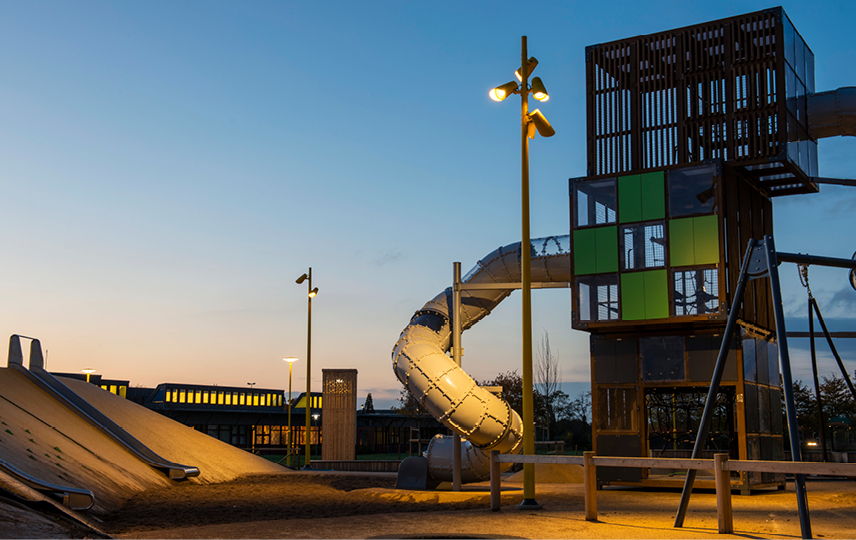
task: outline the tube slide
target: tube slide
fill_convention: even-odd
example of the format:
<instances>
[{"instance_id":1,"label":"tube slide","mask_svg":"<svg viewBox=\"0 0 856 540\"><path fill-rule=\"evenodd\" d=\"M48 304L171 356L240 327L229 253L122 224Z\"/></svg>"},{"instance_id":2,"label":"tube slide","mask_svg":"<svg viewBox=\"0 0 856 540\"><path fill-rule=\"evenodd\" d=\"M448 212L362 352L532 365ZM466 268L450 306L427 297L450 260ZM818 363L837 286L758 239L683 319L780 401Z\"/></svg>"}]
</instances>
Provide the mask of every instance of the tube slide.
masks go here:
<instances>
[{"instance_id":1,"label":"tube slide","mask_svg":"<svg viewBox=\"0 0 856 540\"><path fill-rule=\"evenodd\" d=\"M30 370L24 367L20 336L12 335L10 339L8 362L8 366L17 370L63 405L72 411L148 465L164 472L173 480L181 480L199 475L200 471L195 467L174 463L164 459L130 434L44 369L40 341L32 338L30 353Z\"/></svg>"},{"instance_id":2,"label":"tube slide","mask_svg":"<svg viewBox=\"0 0 856 540\"><path fill-rule=\"evenodd\" d=\"M418 310L400 336L392 352L394 373L407 389L437 420L462 437L462 482L477 482L489 477L489 452L494 449L504 453L518 453L522 451L524 428L521 418L505 401L480 386L447 355L451 345L451 325L452 289L448 288ZM570 238L566 235L531 240L531 282L566 282L570 280ZM463 278L461 282L471 284L517 283L521 281L521 243L517 242L495 250L477 263ZM503 300L510 295L513 289L462 290L461 328L466 330L488 315ZM437 481L452 481L452 439L437 436L430 443L426 453L430 475Z\"/></svg>"},{"instance_id":3,"label":"tube slide","mask_svg":"<svg viewBox=\"0 0 856 540\"><path fill-rule=\"evenodd\" d=\"M856 136L856 87L843 87L835 90L817 93L808 96L808 124L810 137L814 139L836 136Z\"/></svg>"}]
</instances>

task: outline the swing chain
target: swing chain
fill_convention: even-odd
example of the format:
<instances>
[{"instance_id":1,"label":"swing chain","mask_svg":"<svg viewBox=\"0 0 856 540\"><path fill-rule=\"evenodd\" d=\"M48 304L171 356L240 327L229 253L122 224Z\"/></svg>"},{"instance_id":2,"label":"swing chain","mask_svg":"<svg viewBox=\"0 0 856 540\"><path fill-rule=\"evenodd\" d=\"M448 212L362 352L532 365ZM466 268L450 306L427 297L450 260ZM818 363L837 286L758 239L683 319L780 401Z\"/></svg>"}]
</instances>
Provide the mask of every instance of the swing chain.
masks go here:
<instances>
[{"instance_id":1,"label":"swing chain","mask_svg":"<svg viewBox=\"0 0 856 540\"><path fill-rule=\"evenodd\" d=\"M800 263L797 265L801 284L807 289L809 299L813 298L812 292L810 288L808 275L809 265Z\"/></svg>"}]
</instances>

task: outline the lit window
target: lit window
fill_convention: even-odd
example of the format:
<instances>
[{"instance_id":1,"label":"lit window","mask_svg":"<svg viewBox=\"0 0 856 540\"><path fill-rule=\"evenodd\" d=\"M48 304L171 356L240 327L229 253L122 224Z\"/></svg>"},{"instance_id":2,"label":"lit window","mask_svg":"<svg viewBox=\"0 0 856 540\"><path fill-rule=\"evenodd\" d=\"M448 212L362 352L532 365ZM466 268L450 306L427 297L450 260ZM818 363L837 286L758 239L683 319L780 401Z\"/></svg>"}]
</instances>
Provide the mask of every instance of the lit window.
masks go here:
<instances>
[{"instance_id":1,"label":"lit window","mask_svg":"<svg viewBox=\"0 0 856 540\"><path fill-rule=\"evenodd\" d=\"M204 404L208 404L209 400L209 392L207 391L203 391L202 396L202 403Z\"/></svg>"},{"instance_id":2,"label":"lit window","mask_svg":"<svg viewBox=\"0 0 856 540\"><path fill-rule=\"evenodd\" d=\"M239 404L242 405L246 405L246 397L245 393L241 392L239 395Z\"/></svg>"},{"instance_id":3,"label":"lit window","mask_svg":"<svg viewBox=\"0 0 856 540\"><path fill-rule=\"evenodd\" d=\"M172 400L172 395L170 391L166 391L165 396L165 401L167 402L171 402Z\"/></svg>"},{"instance_id":4,"label":"lit window","mask_svg":"<svg viewBox=\"0 0 856 540\"><path fill-rule=\"evenodd\" d=\"M179 390L179 403L185 403L186 401L186 394L185 390L181 389L183 390Z\"/></svg>"},{"instance_id":5,"label":"lit window","mask_svg":"<svg viewBox=\"0 0 856 540\"><path fill-rule=\"evenodd\" d=\"M224 404L224 392L222 391L218 391L217 394L217 404L222 405Z\"/></svg>"},{"instance_id":6,"label":"lit window","mask_svg":"<svg viewBox=\"0 0 856 540\"><path fill-rule=\"evenodd\" d=\"M229 392L228 391L225 395L225 404L227 405L231 405L232 403L232 394Z\"/></svg>"},{"instance_id":7,"label":"lit window","mask_svg":"<svg viewBox=\"0 0 856 540\"><path fill-rule=\"evenodd\" d=\"M257 394L253 394L253 398L252 405L255 406L259 406L259 395Z\"/></svg>"}]
</instances>

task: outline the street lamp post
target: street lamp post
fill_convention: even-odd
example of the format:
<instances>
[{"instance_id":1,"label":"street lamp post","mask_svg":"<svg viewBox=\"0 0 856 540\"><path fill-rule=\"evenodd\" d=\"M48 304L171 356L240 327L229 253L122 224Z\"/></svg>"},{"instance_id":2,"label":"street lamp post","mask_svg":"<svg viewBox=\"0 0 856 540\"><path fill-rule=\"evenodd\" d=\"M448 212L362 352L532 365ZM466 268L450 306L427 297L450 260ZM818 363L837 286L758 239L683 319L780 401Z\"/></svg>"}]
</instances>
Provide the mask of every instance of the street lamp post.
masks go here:
<instances>
[{"instance_id":1,"label":"street lamp post","mask_svg":"<svg viewBox=\"0 0 856 540\"><path fill-rule=\"evenodd\" d=\"M80 371L86 374L86 382L88 383L90 382L90 378L92 373L96 372L96 370L92 368L85 368Z\"/></svg>"},{"instance_id":2,"label":"street lamp post","mask_svg":"<svg viewBox=\"0 0 856 540\"><path fill-rule=\"evenodd\" d=\"M311 316L312 298L316 296L318 292L318 287L312 288L312 269L310 266L307 272L297 278L296 283L301 285L304 281L308 281L308 294L307 343L307 364L306 387L305 422L305 464L304 469L311 469L310 440L309 436L311 425L311 407L312 403L311 396Z\"/></svg>"},{"instance_id":3,"label":"street lamp post","mask_svg":"<svg viewBox=\"0 0 856 540\"><path fill-rule=\"evenodd\" d=\"M503 101L509 94L519 93L521 98L521 263L522 315L522 357L524 445L523 452L527 455L535 455L534 434L534 409L532 353L531 300L531 247L529 209L529 139L534 137L536 131L544 137L550 137L556 133L539 109L529 112L528 96L531 92L537 101L545 101L550 99L540 78L535 77L529 86L529 76L538 64L537 59L528 57L526 36L521 37L521 68L516 74L520 84L512 81L491 90L489 94L494 101ZM524 464L524 499L517 508L527 510L542 508L535 499L534 464Z\"/></svg>"},{"instance_id":4,"label":"street lamp post","mask_svg":"<svg viewBox=\"0 0 856 540\"><path fill-rule=\"evenodd\" d=\"M287 401L288 413L288 427L287 452L286 465L291 466L293 446L292 423L291 419L292 399L292 371L293 363L298 360L296 357L287 357L282 360L288 362L289 366L288 403Z\"/></svg>"}]
</instances>

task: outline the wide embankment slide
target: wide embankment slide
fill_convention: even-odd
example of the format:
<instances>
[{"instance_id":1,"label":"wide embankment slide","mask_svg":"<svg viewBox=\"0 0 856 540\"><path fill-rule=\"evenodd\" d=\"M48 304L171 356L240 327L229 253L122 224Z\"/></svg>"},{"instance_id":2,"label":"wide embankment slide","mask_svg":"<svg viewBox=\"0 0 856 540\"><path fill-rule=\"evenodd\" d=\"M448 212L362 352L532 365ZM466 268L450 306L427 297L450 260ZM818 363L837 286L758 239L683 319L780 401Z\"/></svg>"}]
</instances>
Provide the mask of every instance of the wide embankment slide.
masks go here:
<instances>
[{"instance_id":1,"label":"wide embankment slide","mask_svg":"<svg viewBox=\"0 0 856 540\"><path fill-rule=\"evenodd\" d=\"M136 456L54 399L21 373L9 368L0 368L0 453L5 461L32 476L54 484L89 489L95 495L95 503L90 512L96 515L104 515L118 508L124 501L140 492L153 489L167 489L176 484L160 471L145 464ZM65 385L153 451L171 461L178 463L191 463L200 470L199 476L184 481L203 484L225 482L243 475L287 473L287 469L201 433L86 382L64 378L59 378ZM0 488L8 488L5 478L0 474Z\"/></svg>"}]
</instances>

